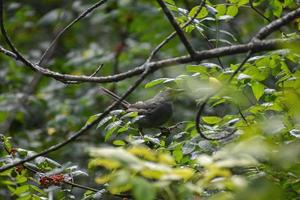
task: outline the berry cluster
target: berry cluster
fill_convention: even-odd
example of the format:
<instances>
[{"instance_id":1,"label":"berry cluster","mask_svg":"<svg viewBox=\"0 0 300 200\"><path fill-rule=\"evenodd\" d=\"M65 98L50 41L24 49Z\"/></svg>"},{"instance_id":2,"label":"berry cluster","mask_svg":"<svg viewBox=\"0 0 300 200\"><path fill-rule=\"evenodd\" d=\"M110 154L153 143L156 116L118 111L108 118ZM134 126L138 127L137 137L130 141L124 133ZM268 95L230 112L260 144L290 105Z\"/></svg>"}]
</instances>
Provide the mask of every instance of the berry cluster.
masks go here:
<instances>
[{"instance_id":1,"label":"berry cluster","mask_svg":"<svg viewBox=\"0 0 300 200\"><path fill-rule=\"evenodd\" d=\"M56 185L56 186L61 184L64 180L64 178L65 178L63 174L54 174L56 175L46 176L42 176L39 181L41 186L46 188L52 185Z\"/></svg>"}]
</instances>

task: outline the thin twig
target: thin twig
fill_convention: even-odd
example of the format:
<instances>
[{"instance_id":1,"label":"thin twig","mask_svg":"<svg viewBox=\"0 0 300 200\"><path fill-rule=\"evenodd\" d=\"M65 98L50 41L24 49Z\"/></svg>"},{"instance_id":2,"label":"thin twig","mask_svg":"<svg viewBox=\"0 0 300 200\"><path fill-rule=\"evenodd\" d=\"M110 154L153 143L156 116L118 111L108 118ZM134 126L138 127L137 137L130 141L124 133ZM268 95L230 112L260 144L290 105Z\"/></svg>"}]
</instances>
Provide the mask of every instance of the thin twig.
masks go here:
<instances>
[{"instance_id":1,"label":"thin twig","mask_svg":"<svg viewBox=\"0 0 300 200\"><path fill-rule=\"evenodd\" d=\"M97 124L113 110L128 96L136 89L151 72L148 62L147 61L144 65L145 69L138 80L136 80L134 84L130 87L120 99L116 101L105 109L105 110L102 114L89 124L85 124L80 130L76 132L67 139L62 142L52 146L45 150L37 154L7 165L0 168L0 172L2 172L9 169L19 165L35 159L36 158L42 156L44 156L61 148L74 141L82 135L89 130L95 125Z\"/></svg>"},{"instance_id":2,"label":"thin twig","mask_svg":"<svg viewBox=\"0 0 300 200\"><path fill-rule=\"evenodd\" d=\"M97 192L101 191L90 187L78 184L76 184L76 183L64 180L63 182L66 184L71 185L71 186L83 189L90 191Z\"/></svg>"},{"instance_id":3,"label":"thin twig","mask_svg":"<svg viewBox=\"0 0 300 200\"><path fill-rule=\"evenodd\" d=\"M166 5L164 1L162 0L157 0L157 1L161 7L163 11L167 17L169 21L177 33L181 41L192 58L193 57L194 57L196 53L192 46L185 36L183 31L178 24L175 19L173 15Z\"/></svg>"},{"instance_id":4,"label":"thin twig","mask_svg":"<svg viewBox=\"0 0 300 200\"><path fill-rule=\"evenodd\" d=\"M229 84L237 74L240 70L241 71L246 62L249 60L252 55L253 52L250 50L249 52L248 50L246 57L239 66L233 73L230 77L228 81Z\"/></svg>"},{"instance_id":5,"label":"thin twig","mask_svg":"<svg viewBox=\"0 0 300 200\"><path fill-rule=\"evenodd\" d=\"M215 48L209 39L205 34L200 32L200 35L204 38L208 45L209 49L211 49ZM225 68L222 62L221 61L220 57L217 57L217 59L219 63L223 70L224 68L225 70Z\"/></svg>"},{"instance_id":6,"label":"thin twig","mask_svg":"<svg viewBox=\"0 0 300 200\"><path fill-rule=\"evenodd\" d=\"M48 47L43 54L39 62L39 66L47 56L49 52L58 41L61 36L70 28L76 23L86 16L94 10L102 5L108 1L106 0L101 0L90 7L83 12L76 18L64 28L60 31L52 41Z\"/></svg>"},{"instance_id":7,"label":"thin twig","mask_svg":"<svg viewBox=\"0 0 300 200\"><path fill-rule=\"evenodd\" d=\"M250 0L249 3L251 8L260 16L269 22L270 22L272 21L261 12L256 8L255 7L253 4L253 0ZM287 38L288 37L287 34L282 31L280 27L278 30L279 31Z\"/></svg>"},{"instance_id":8,"label":"thin twig","mask_svg":"<svg viewBox=\"0 0 300 200\"><path fill-rule=\"evenodd\" d=\"M253 0L250 0L249 2L250 6L256 13L269 22L271 22L271 20L264 15L264 14L254 7L253 2Z\"/></svg>"},{"instance_id":9,"label":"thin twig","mask_svg":"<svg viewBox=\"0 0 300 200\"><path fill-rule=\"evenodd\" d=\"M249 124L246 118L242 112L242 111L239 105L237 105L238 109L238 111L244 121L244 123L245 121L248 126Z\"/></svg>"},{"instance_id":10,"label":"thin twig","mask_svg":"<svg viewBox=\"0 0 300 200\"><path fill-rule=\"evenodd\" d=\"M176 36L176 31L174 31L168 36L158 45L154 48L150 54L150 55L147 60L149 62L150 62L159 50L170 41ZM196 19L197 15L198 15L205 4L206 2L206 0L202 0L198 8L192 17L185 23L181 26L181 29L183 29L187 27L189 25Z\"/></svg>"},{"instance_id":11,"label":"thin twig","mask_svg":"<svg viewBox=\"0 0 300 200\"><path fill-rule=\"evenodd\" d=\"M22 93L24 94L16 104L9 114L9 115L6 120L6 121L1 124L0 131L4 133L8 132L19 108L26 103L27 100L30 95L33 94L43 76L43 74L39 73L35 74L31 81L30 80L29 84L24 86ZM57 46L57 42L58 38L57 38L56 42L52 42L52 43L44 53L44 54L38 63L39 66L47 68L47 66L45 66L55 52L55 47ZM94 9L88 9L81 14L77 19L73 20L70 25L74 25L75 21L78 22L78 18L83 19L82 18L87 15L83 15L83 14L89 12L89 13ZM62 28L61 31L58 32L62 34ZM97 4L97 6L101 6L99 5ZM65 31L67 30L66 28Z\"/></svg>"},{"instance_id":12,"label":"thin twig","mask_svg":"<svg viewBox=\"0 0 300 200\"><path fill-rule=\"evenodd\" d=\"M96 70L94 73L90 75L90 77L94 77L102 68L104 65L102 63Z\"/></svg>"}]
</instances>

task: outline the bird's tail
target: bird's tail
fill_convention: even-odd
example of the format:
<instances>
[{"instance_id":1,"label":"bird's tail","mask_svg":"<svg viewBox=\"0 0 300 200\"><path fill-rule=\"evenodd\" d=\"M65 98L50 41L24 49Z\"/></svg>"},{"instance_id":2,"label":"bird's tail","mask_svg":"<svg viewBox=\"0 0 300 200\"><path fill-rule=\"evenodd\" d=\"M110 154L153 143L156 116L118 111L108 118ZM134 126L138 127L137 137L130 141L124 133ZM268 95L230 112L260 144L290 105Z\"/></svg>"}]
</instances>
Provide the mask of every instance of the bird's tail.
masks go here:
<instances>
[{"instance_id":1,"label":"bird's tail","mask_svg":"<svg viewBox=\"0 0 300 200\"><path fill-rule=\"evenodd\" d=\"M120 97L116 94L109 90L105 88L100 86L100 92L105 94L109 96L113 99L117 101L121 98L122 97ZM125 100L123 100L122 99L121 104L124 108L129 108L129 107L131 104Z\"/></svg>"}]
</instances>

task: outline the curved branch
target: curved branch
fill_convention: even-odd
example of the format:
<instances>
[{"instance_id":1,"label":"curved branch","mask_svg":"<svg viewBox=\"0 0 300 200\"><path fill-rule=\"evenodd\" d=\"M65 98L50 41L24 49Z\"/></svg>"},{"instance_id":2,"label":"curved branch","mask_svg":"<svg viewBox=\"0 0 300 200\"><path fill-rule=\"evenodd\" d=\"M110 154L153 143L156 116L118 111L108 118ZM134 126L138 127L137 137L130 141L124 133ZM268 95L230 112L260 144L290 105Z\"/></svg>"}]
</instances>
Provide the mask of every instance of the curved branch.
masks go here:
<instances>
[{"instance_id":1,"label":"curved branch","mask_svg":"<svg viewBox=\"0 0 300 200\"><path fill-rule=\"evenodd\" d=\"M150 62L148 65L150 71L154 71L160 68L178 64L182 64L189 63L195 61L201 61L209 58L213 58L247 52L251 50L252 52L256 52L268 50L274 50L280 48L280 45L290 42L299 42L299 40L277 40L255 41L263 39L276 30L280 27L288 23L296 18L300 16L300 8L299 8L272 22L268 25L262 28L254 37L251 42L241 45L236 45L228 47L224 47L201 51L196 53L194 57L187 56L183 56L159 61L155 62ZM13 45L9 39L6 33L3 22L3 0L0 0L0 21L1 31L7 43L11 47L13 52L8 51L2 47L0 49L4 54L22 62L33 70L38 72L46 76L51 77L58 80L62 82L72 81L83 82L95 82L99 83L112 82L116 82L141 74L145 70L144 65L139 66L133 69L126 72L121 73L114 75L101 77L79 76L75 75L63 74L44 68L31 62L23 57L17 50Z\"/></svg>"},{"instance_id":2,"label":"curved branch","mask_svg":"<svg viewBox=\"0 0 300 200\"><path fill-rule=\"evenodd\" d=\"M201 116L207 103L211 96L207 98L201 105L196 115L195 124L196 129L199 135L203 138L207 140L211 140L212 141L216 140L220 140L228 138L235 133L235 130L234 130L228 134L220 137L215 138L211 138L205 135L201 130L200 126L200 122Z\"/></svg>"},{"instance_id":3,"label":"curved branch","mask_svg":"<svg viewBox=\"0 0 300 200\"><path fill-rule=\"evenodd\" d=\"M176 65L190 63L196 61L198 62L207 59L238 54L245 53L251 50L254 52L259 52L271 50L282 49L281 45L296 43L300 42L300 39L272 39L268 40L256 42L254 41L246 44L232 45L234 46L216 48L208 50L199 51L193 59L189 56L183 56L171 58L153 62L149 62L149 67L151 71L155 71L162 68ZM64 82L70 81L83 82L108 83L109 82L118 82L131 77L141 74L145 69L144 65L141 65L125 72L113 75L106 76L92 77L84 75L76 75L64 74L53 71L32 63L27 65L25 65L38 72L46 76L51 77L59 81ZM16 54L7 50L0 46L0 51L13 58L18 60Z\"/></svg>"},{"instance_id":4,"label":"curved branch","mask_svg":"<svg viewBox=\"0 0 300 200\"><path fill-rule=\"evenodd\" d=\"M257 39L260 40L264 39L272 33L277 30L284 25L292 21L298 17L300 16L300 7L295 10L290 12L284 16L272 22L266 26L260 29L260 31L255 35L253 39Z\"/></svg>"},{"instance_id":5,"label":"curved branch","mask_svg":"<svg viewBox=\"0 0 300 200\"><path fill-rule=\"evenodd\" d=\"M235 133L235 130L228 134L220 137L214 138L207 137L201 130L200 125L200 119L206 105L210 98L214 95L220 92L225 86L223 86L213 94L207 97L201 105L196 115L195 124L197 132L199 133L201 137L207 140L211 140L212 141L216 140L220 140L228 138ZM250 58L252 54L252 50L248 51L247 55L239 66L233 73L228 80L228 84L231 82L234 77L243 67Z\"/></svg>"}]
</instances>

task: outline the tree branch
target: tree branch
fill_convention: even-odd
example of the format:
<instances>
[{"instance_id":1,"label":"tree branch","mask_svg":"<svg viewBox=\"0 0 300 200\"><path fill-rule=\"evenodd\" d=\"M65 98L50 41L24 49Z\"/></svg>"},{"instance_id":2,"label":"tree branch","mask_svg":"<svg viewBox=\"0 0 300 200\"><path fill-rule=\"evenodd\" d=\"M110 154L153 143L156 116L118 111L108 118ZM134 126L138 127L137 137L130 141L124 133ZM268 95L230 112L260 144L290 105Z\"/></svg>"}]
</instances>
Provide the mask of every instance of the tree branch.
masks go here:
<instances>
[{"instance_id":1,"label":"tree branch","mask_svg":"<svg viewBox=\"0 0 300 200\"><path fill-rule=\"evenodd\" d=\"M150 54L149 58L148 56L148 61L150 62L159 50L170 41L176 36L176 31L173 32L168 36L158 45L154 48ZM183 25L181 28L182 29L186 28L189 25L196 19L197 15L198 15L205 4L206 2L206 0L202 0L200 4L194 15L184 24Z\"/></svg>"},{"instance_id":2,"label":"tree branch","mask_svg":"<svg viewBox=\"0 0 300 200\"><path fill-rule=\"evenodd\" d=\"M6 133L10 128L11 124L15 118L17 112L20 107L24 104L25 104L29 96L34 93L34 92L43 76L44 75L40 73L36 73L32 79L28 84L23 87L22 93L24 94L16 104L14 108L11 111L5 122L1 123L0 126L0 132ZM44 67L51 58L53 55L55 51L55 46L56 48L58 40L62 35L62 34L70 28L77 22L86 16L104 3L107 0L103 1L103 0L96 3L92 6L88 8L72 21L65 27L60 30L59 30L54 39L50 44L49 46L43 54L39 62L38 61L38 65L42 67L47 68L47 67L48 66ZM95 76L101 68L104 65L100 65L97 69L91 76ZM3 49L3 53L5 53L5 49ZM0 48L2 48L1 45Z\"/></svg>"},{"instance_id":3,"label":"tree branch","mask_svg":"<svg viewBox=\"0 0 300 200\"><path fill-rule=\"evenodd\" d=\"M150 71L154 71L164 67L170 66L178 64L182 64L189 63L195 61L199 62L200 61L211 58L215 58L223 56L232 55L241 53L245 53L249 51L256 52L279 49L285 44L299 42L297 39L293 40L275 40L255 41L255 39L263 39L280 27L288 23L296 18L300 16L300 8L299 8L272 22L268 25L260 30L256 35L253 40L246 44L232 45L234 46L216 48L209 50L198 51L194 57L186 56L177 57L148 63L149 69ZM133 69L126 72L121 73L114 75L98 77L82 76L75 75L63 74L46 69L38 65L32 63L24 58L14 47L7 36L4 26L3 21L3 0L0 0L1 3L0 8L0 24L2 33L9 45L13 49L13 53L7 50L0 46L0 51L6 55L11 57L22 62L33 70L38 72L46 76L51 77L58 80L62 82L70 81L85 82L95 82L99 83L116 82L135 76L142 73L145 69L144 65L139 66Z\"/></svg>"},{"instance_id":4,"label":"tree branch","mask_svg":"<svg viewBox=\"0 0 300 200\"><path fill-rule=\"evenodd\" d=\"M100 1L99 1L87 9L83 12L76 18L59 32L52 41L48 47L43 54L39 62L39 66L43 61L45 59L46 59L49 53L53 47L58 41L61 36L70 28L76 23L86 16L94 10L102 5L108 1L106 0L102 0Z\"/></svg>"},{"instance_id":5,"label":"tree branch","mask_svg":"<svg viewBox=\"0 0 300 200\"><path fill-rule=\"evenodd\" d=\"M254 41L256 39L260 40L264 39L272 33L277 30L284 25L292 21L298 17L300 16L300 7L295 10L290 12L284 16L272 22L266 26L260 29L260 31L253 37Z\"/></svg>"},{"instance_id":6,"label":"tree branch","mask_svg":"<svg viewBox=\"0 0 300 200\"><path fill-rule=\"evenodd\" d=\"M151 72L148 64L147 61L144 65L145 69L138 80L130 87L120 99L116 101L108 107L105 110L102 114L89 124L85 124L80 130L76 132L67 139L66 140L62 142L52 146L45 150L37 154L18 161L7 165L0 168L0 172L2 172L9 169L29 161L33 160L38 157L46 155L59 149L74 141L98 123L105 117L113 110L128 96L136 89Z\"/></svg>"},{"instance_id":7,"label":"tree branch","mask_svg":"<svg viewBox=\"0 0 300 200\"><path fill-rule=\"evenodd\" d=\"M196 53L192 46L185 36L183 31L178 24L175 19L173 15L169 9L167 7L163 0L157 0L157 1L161 7L163 11L167 17L169 21L177 33L181 41L192 58L193 57L194 57Z\"/></svg>"},{"instance_id":8,"label":"tree branch","mask_svg":"<svg viewBox=\"0 0 300 200\"><path fill-rule=\"evenodd\" d=\"M251 50L254 52L258 52L282 49L282 45L299 43L300 41L299 39L271 39L258 42L253 41L246 44L232 45L234 46L216 48L208 50L199 51L193 59L189 56L184 56L176 57L148 63L151 71L155 71L162 68L176 65L190 63L196 61L198 62L207 59L233 55L238 54L245 53ZM43 74L45 76L51 77L59 81L63 82L69 81L86 82L105 83L114 82L118 82L131 77L141 74L145 69L144 65L141 65L125 72L113 75L106 76L92 77L84 75L72 75L59 73L42 67L38 65L28 65L33 70ZM0 46L0 50L2 53L4 49L5 54L17 60L16 54L7 50Z\"/></svg>"}]
</instances>

